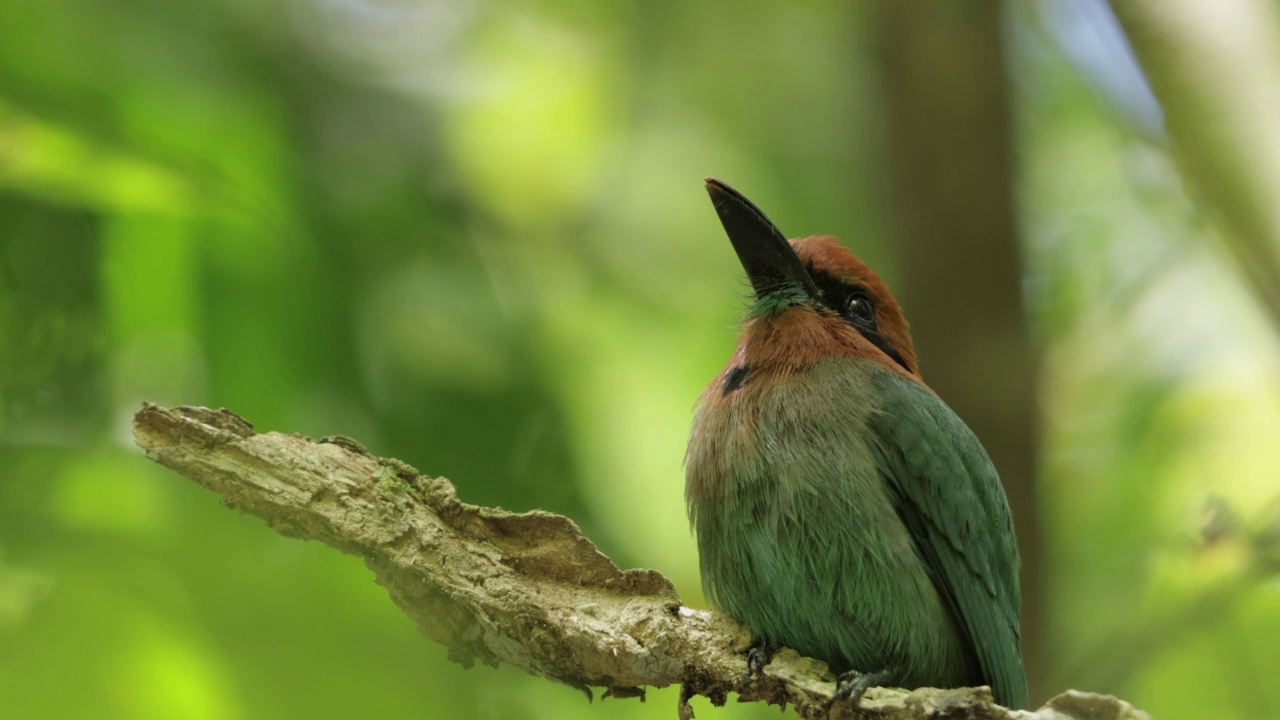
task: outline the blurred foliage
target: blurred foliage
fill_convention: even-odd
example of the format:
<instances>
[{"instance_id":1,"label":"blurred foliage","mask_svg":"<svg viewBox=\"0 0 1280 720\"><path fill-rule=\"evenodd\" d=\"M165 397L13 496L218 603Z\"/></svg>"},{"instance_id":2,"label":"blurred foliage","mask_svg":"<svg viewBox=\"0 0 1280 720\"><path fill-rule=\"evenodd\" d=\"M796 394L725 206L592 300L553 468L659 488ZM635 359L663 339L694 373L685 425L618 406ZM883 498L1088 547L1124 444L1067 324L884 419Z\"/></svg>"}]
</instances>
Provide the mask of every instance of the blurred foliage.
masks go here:
<instances>
[{"instance_id":1,"label":"blurred foliage","mask_svg":"<svg viewBox=\"0 0 1280 720\"><path fill-rule=\"evenodd\" d=\"M266 430L355 436L374 450L454 479L466 501L569 513L619 564L661 568L691 604L703 604L683 506L682 453L693 399L729 353L744 283L699 185L704 174L725 178L757 197L790 233L835 232L894 280L893 248L883 245L872 15L848 4L468 2L330 0L95 3L0 3L0 579L0 715L7 717L231 718L284 717L672 717L675 692L586 704L579 693L505 668L464 670L416 634L357 559L281 537L137 454L128 421L141 401L228 406ZM1097 90L1097 67L1080 62L1060 16L1027 8L1008 17L1032 331L1045 354L1042 501L1048 658L1053 686L1115 692L1165 718L1280 715L1280 609L1276 570L1280 371L1275 332L1224 256L1214 228L1187 197L1162 142ZM700 716L772 716L776 709L697 703Z\"/></svg>"}]
</instances>

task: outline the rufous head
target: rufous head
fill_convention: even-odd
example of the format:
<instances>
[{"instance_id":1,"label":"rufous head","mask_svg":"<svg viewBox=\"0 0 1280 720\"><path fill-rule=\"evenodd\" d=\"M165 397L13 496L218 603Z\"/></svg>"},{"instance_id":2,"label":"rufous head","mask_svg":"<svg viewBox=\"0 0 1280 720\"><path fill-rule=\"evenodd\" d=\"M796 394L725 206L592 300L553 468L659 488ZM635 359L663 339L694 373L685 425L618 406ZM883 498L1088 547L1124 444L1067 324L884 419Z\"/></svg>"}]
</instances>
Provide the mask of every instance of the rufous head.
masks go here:
<instances>
[{"instance_id":1,"label":"rufous head","mask_svg":"<svg viewBox=\"0 0 1280 720\"><path fill-rule=\"evenodd\" d=\"M894 371L922 383L909 329L901 308L879 276L831 236L812 236L788 241L771 221L751 202L723 182L708 177L705 186L754 290L754 300L748 311L733 367L796 369L831 357L854 356L874 360Z\"/></svg>"}]
</instances>

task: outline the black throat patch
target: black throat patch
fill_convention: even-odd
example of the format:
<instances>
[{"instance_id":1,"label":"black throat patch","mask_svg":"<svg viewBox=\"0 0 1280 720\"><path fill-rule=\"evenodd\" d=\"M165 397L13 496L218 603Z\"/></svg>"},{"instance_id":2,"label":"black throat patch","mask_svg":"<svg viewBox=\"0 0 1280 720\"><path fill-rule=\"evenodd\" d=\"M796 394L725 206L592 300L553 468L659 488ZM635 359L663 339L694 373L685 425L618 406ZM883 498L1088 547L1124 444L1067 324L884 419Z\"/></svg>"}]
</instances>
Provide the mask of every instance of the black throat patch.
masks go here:
<instances>
[{"instance_id":1,"label":"black throat patch","mask_svg":"<svg viewBox=\"0 0 1280 720\"><path fill-rule=\"evenodd\" d=\"M727 375L723 384L722 393L722 397L727 395L738 389L744 383L748 373L748 367L745 365L740 365L731 369Z\"/></svg>"}]
</instances>

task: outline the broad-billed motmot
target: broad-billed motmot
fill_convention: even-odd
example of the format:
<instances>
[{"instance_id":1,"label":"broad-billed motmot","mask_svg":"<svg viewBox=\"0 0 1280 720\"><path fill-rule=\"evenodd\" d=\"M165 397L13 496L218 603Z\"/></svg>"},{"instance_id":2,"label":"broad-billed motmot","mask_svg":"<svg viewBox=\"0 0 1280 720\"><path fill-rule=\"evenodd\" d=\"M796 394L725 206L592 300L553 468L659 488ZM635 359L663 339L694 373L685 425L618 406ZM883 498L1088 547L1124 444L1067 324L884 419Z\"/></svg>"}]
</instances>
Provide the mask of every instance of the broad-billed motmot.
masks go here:
<instances>
[{"instance_id":1,"label":"broad-billed motmot","mask_svg":"<svg viewBox=\"0 0 1280 720\"><path fill-rule=\"evenodd\" d=\"M699 398L686 459L686 501L699 549L703 587L712 603L749 628L759 644L747 657L751 671L760 672L779 644L827 662L840 677L837 695L855 702L872 685L955 687L989 684L998 703L1015 709L1028 706L1028 689L1020 650L1018 556L1011 514L995 468L970 428L922 381L905 316L882 280L831 236L813 236L790 241L747 199L724 183L708 178L705 187L755 292L731 361Z\"/></svg>"}]
</instances>

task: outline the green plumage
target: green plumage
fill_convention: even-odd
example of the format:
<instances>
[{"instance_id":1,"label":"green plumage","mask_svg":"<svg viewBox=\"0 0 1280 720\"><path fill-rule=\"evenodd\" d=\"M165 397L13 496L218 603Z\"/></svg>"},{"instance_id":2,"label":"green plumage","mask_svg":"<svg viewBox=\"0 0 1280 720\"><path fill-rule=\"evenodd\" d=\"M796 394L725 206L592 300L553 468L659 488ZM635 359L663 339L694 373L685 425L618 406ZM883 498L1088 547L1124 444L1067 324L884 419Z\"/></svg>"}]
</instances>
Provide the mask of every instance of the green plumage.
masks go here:
<instances>
[{"instance_id":1,"label":"green plumage","mask_svg":"<svg viewBox=\"0 0 1280 720\"><path fill-rule=\"evenodd\" d=\"M754 376L731 395L709 390L697 412L687 460L689 513L699 544L704 588L713 602L762 638L826 661L837 671L875 672L894 666L904 687L992 685L998 703L1019 709L1029 702L1019 645L1017 555L1011 516L994 467L974 435L952 411L927 388L872 360L843 357L821 361L798 371Z\"/></svg>"}]
</instances>

